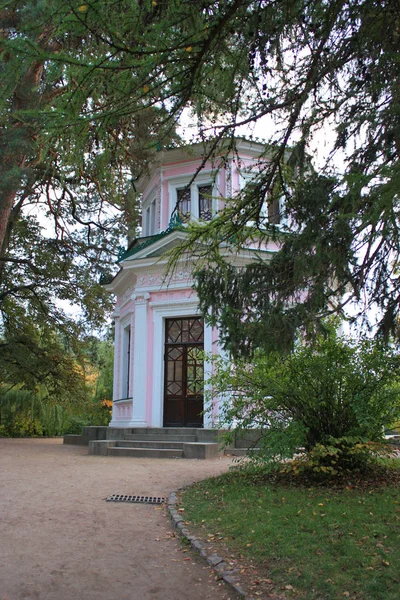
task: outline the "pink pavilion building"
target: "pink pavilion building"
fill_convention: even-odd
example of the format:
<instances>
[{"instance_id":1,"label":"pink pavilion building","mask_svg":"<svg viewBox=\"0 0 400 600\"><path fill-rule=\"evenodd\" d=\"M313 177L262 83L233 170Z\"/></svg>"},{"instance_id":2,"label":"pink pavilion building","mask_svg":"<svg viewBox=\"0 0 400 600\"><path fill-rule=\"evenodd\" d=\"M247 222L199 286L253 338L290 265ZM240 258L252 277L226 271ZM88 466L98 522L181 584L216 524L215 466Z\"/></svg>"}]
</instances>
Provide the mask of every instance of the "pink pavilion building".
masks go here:
<instances>
[{"instance_id":1,"label":"pink pavilion building","mask_svg":"<svg viewBox=\"0 0 400 600\"><path fill-rule=\"evenodd\" d=\"M224 199L236 194L255 173L264 145L244 140L237 140L236 150L223 161L216 156L211 160L203 161L204 145L200 143L158 152L157 162L152 165L149 176L141 178L135 185L142 196L142 237L134 240L119 261L120 271L105 288L116 297L114 316L115 322L114 395L111 428L156 428L165 427L212 428L219 411L219 398L213 398L211 406L205 408L203 395L213 364L203 361L203 350L208 354L220 353L218 330L205 323L200 313L196 294L193 289L192 260L186 258L171 275L165 277L169 250L185 238L185 226L174 227L174 217L179 214L184 223L190 219L205 221L212 219L224 205ZM226 251L232 262L238 266L247 264L261 249L248 247L234 253L227 245ZM272 245L262 251L266 259L277 248Z\"/></svg>"}]
</instances>

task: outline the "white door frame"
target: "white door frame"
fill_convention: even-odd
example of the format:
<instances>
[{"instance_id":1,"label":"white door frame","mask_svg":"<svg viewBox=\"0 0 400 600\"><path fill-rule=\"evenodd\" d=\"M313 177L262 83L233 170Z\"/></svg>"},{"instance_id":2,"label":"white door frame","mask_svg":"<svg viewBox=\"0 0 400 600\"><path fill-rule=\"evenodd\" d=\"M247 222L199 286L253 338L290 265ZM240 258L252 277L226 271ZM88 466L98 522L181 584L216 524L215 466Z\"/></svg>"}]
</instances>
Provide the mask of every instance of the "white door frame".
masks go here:
<instances>
[{"instance_id":1,"label":"white door frame","mask_svg":"<svg viewBox=\"0 0 400 600\"><path fill-rule=\"evenodd\" d=\"M170 301L150 302L150 306L153 310L154 335L153 354L153 383L152 406L152 427L163 427L164 387L164 356L165 334L165 320L168 318L179 317L183 318L201 316L197 300L192 298ZM204 323L204 350L207 354L212 352L212 327ZM212 416L211 411L206 411L204 418L204 428L212 427ZM209 361L205 361L204 368L205 381L210 376L212 369L212 365Z\"/></svg>"}]
</instances>

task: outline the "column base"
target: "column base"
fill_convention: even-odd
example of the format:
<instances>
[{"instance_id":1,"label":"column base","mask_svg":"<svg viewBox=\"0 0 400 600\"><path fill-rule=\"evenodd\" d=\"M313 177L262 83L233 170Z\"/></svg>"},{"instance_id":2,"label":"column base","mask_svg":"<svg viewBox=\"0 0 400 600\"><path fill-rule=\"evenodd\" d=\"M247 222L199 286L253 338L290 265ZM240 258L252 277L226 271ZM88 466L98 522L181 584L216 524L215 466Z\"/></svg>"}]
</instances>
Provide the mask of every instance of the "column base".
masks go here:
<instances>
[{"instance_id":1,"label":"column base","mask_svg":"<svg viewBox=\"0 0 400 600\"><path fill-rule=\"evenodd\" d=\"M121 428L127 428L131 427L130 422L129 420L111 420L108 426L108 427Z\"/></svg>"},{"instance_id":2,"label":"column base","mask_svg":"<svg viewBox=\"0 0 400 600\"><path fill-rule=\"evenodd\" d=\"M133 420L129 421L128 427L130 427L135 428L133 427L142 428L148 428L149 426L146 420L136 419L138 420L132 419Z\"/></svg>"}]
</instances>

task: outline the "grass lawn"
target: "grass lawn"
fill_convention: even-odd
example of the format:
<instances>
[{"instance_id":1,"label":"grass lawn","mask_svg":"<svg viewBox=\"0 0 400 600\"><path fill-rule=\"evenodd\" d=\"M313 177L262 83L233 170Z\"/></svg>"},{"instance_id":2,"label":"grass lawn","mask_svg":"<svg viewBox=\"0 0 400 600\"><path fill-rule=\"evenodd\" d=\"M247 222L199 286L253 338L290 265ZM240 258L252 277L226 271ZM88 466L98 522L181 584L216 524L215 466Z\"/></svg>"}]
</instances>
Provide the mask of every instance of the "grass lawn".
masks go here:
<instances>
[{"instance_id":1,"label":"grass lawn","mask_svg":"<svg viewBox=\"0 0 400 600\"><path fill-rule=\"evenodd\" d=\"M289 481L273 479L260 473L249 473L239 470L197 484L183 492L182 505L187 521L193 531L224 557L228 557L239 569L253 597L300 598L324 600L351 598L361 600L399 600L400 590L400 460L392 461L393 473L376 473L367 481L361 479L343 482L340 486L303 485Z\"/></svg>"}]
</instances>

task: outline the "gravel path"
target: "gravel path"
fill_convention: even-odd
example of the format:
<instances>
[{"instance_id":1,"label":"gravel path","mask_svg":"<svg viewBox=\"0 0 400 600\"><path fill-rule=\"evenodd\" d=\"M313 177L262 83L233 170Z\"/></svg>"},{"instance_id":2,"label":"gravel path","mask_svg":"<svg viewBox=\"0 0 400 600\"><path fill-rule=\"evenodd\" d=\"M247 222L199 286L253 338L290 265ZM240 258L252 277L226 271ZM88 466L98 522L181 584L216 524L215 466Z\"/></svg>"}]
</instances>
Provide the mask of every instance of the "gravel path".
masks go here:
<instances>
[{"instance_id":1,"label":"gravel path","mask_svg":"<svg viewBox=\"0 0 400 600\"><path fill-rule=\"evenodd\" d=\"M0 600L228 600L233 595L213 574L200 558L182 545L169 522L164 508L148 505L106 503L105 496L118 493L165 496L171 491L189 483L226 471L232 459L224 458L207 461L88 456L86 448L63 445L60 439L4 439L0 440Z\"/></svg>"}]
</instances>

